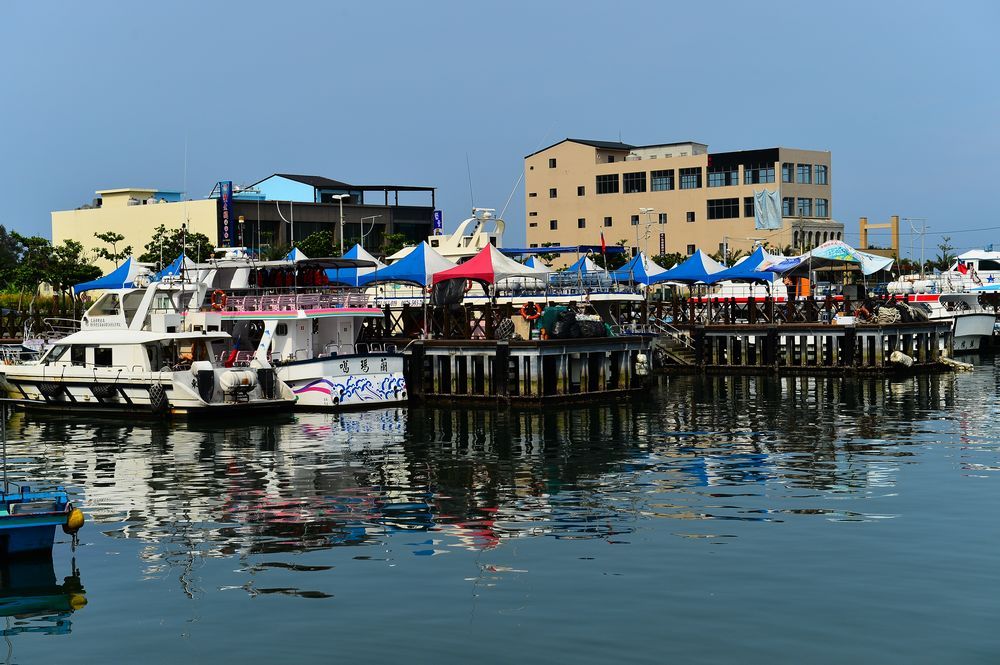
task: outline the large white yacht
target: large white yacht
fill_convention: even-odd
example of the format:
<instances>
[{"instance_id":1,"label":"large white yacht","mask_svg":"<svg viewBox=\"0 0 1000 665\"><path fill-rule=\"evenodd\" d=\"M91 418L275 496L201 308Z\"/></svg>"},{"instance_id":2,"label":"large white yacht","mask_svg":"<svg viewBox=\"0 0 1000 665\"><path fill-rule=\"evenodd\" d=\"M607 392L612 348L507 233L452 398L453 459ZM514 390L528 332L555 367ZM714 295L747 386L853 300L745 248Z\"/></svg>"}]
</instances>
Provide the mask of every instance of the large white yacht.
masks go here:
<instances>
[{"instance_id":1,"label":"large white yacht","mask_svg":"<svg viewBox=\"0 0 1000 665\"><path fill-rule=\"evenodd\" d=\"M226 365L233 339L204 317L186 319L182 314L183 301L192 293L183 289L164 290L157 283L145 288L116 289L104 293L82 317L81 330L56 341L37 360L0 367L0 385L7 397L25 408L51 411L130 412L160 416L209 414L290 409L295 399L290 389L275 376L274 369L260 360L239 368Z\"/></svg>"}]
</instances>

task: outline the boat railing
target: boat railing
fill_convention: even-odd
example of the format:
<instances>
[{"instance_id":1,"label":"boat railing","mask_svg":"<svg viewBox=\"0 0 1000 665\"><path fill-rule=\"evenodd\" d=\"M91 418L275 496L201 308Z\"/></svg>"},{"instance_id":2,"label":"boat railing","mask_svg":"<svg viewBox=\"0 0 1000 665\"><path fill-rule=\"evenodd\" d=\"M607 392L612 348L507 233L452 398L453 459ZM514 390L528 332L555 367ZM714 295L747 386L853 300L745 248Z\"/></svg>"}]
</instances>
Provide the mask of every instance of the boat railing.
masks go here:
<instances>
[{"instance_id":1,"label":"boat railing","mask_svg":"<svg viewBox=\"0 0 1000 665\"><path fill-rule=\"evenodd\" d=\"M292 311L302 309L333 309L355 307L371 307L370 299L366 294L357 292L339 293L281 294L247 295L236 295L227 297L224 307L224 311Z\"/></svg>"}]
</instances>

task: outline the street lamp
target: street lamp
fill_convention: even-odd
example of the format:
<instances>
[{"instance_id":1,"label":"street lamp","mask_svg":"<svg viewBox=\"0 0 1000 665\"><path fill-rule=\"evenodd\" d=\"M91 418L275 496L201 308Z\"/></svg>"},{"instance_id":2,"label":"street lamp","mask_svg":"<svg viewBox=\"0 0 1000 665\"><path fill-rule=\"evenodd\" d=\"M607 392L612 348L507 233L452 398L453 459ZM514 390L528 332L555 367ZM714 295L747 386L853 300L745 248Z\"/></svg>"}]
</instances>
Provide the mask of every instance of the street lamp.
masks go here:
<instances>
[{"instance_id":1,"label":"street lamp","mask_svg":"<svg viewBox=\"0 0 1000 665\"><path fill-rule=\"evenodd\" d=\"M644 207L639 209L639 214L646 214L646 222L644 236L645 243L644 250L647 256L649 255L648 246L648 242L651 231L651 220L650 215L654 212L653 208ZM638 234L637 236L637 246L638 244ZM638 233L638 227L637 229L637 235Z\"/></svg>"},{"instance_id":2,"label":"street lamp","mask_svg":"<svg viewBox=\"0 0 1000 665\"><path fill-rule=\"evenodd\" d=\"M364 222L368 219L372 220L372 227L369 231L369 233L374 230L375 220L381 218L381 215L374 215L370 216L361 218L361 247L364 248L364 241L366 234L364 230Z\"/></svg>"},{"instance_id":3,"label":"street lamp","mask_svg":"<svg viewBox=\"0 0 1000 665\"><path fill-rule=\"evenodd\" d=\"M350 194L339 194L337 195L331 195L330 199L337 199L340 205L340 222L339 237L340 253L342 257L344 253L344 226L343 203L343 199L350 197Z\"/></svg>"}]
</instances>

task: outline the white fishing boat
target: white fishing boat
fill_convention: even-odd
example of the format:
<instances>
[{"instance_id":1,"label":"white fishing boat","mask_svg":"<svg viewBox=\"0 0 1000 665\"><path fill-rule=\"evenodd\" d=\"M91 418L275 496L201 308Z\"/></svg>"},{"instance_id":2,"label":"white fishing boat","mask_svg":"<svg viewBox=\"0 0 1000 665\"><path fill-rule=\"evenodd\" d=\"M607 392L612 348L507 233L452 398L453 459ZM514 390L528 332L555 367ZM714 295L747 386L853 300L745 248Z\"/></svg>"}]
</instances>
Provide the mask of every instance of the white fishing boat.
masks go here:
<instances>
[{"instance_id":1,"label":"white fishing boat","mask_svg":"<svg viewBox=\"0 0 1000 665\"><path fill-rule=\"evenodd\" d=\"M979 294L974 292L956 292L935 294L917 294L907 295L908 304L926 315L929 320L951 320L953 327L953 350L956 354L976 352L985 347L985 342L993 335L996 317L994 312L983 307L979 301Z\"/></svg>"}]
</instances>

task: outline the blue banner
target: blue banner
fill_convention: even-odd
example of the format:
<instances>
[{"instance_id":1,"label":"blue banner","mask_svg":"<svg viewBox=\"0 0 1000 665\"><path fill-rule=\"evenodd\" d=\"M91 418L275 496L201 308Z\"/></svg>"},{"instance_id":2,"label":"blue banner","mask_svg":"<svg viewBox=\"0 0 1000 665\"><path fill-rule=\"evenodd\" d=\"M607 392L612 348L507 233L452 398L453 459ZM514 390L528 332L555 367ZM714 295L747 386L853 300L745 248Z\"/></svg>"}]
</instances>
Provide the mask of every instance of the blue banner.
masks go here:
<instances>
[{"instance_id":1,"label":"blue banner","mask_svg":"<svg viewBox=\"0 0 1000 665\"><path fill-rule=\"evenodd\" d=\"M433 217L433 229L436 236L442 232L443 232L443 214L441 210L434 210Z\"/></svg>"},{"instance_id":2,"label":"blue banner","mask_svg":"<svg viewBox=\"0 0 1000 665\"><path fill-rule=\"evenodd\" d=\"M220 198L222 210L221 215L221 247L232 247L232 214L233 208L232 181L223 181L219 183Z\"/></svg>"}]
</instances>

